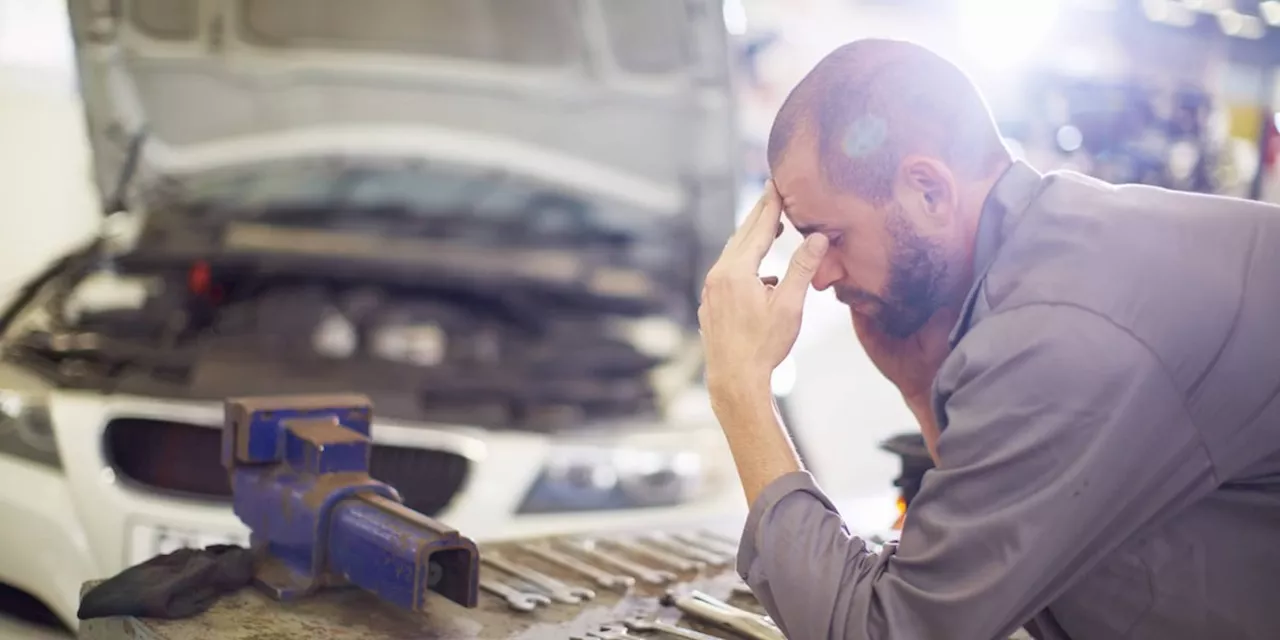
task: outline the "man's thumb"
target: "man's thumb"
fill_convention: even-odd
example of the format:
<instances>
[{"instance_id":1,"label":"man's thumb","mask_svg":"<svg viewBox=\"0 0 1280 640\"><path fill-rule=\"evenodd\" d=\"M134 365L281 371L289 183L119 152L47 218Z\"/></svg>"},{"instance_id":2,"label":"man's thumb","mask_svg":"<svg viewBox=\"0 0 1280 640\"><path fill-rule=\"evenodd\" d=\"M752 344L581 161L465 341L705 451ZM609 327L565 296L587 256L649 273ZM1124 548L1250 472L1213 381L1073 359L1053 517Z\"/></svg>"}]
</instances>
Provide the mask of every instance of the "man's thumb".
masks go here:
<instances>
[{"instance_id":1,"label":"man's thumb","mask_svg":"<svg viewBox=\"0 0 1280 640\"><path fill-rule=\"evenodd\" d=\"M782 281L777 288L781 295L796 301L802 300L828 249L829 241L827 237L821 234L813 234L806 237L800 248L794 253L787 271Z\"/></svg>"}]
</instances>

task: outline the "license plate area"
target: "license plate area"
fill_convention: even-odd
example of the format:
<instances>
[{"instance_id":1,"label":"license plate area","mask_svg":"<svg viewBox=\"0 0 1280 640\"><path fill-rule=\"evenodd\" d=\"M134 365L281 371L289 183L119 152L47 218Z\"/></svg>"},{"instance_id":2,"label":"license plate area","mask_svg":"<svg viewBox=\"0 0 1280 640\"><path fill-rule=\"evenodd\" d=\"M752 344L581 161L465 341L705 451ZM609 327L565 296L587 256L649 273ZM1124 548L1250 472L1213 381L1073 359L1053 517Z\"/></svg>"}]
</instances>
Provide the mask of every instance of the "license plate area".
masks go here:
<instances>
[{"instance_id":1,"label":"license plate area","mask_svg":"<svg viewBox=\"0 0 1280 640\"><path fill-rule=\"evenodd\" d=\"M159 555L167 554L182 548L200 549L210 545L225 544L249 547L249 534L247 530L229 531L182 524L135 524L131 529L126 551L126 566L133 566Z\"/></svg>"}]
</instances>

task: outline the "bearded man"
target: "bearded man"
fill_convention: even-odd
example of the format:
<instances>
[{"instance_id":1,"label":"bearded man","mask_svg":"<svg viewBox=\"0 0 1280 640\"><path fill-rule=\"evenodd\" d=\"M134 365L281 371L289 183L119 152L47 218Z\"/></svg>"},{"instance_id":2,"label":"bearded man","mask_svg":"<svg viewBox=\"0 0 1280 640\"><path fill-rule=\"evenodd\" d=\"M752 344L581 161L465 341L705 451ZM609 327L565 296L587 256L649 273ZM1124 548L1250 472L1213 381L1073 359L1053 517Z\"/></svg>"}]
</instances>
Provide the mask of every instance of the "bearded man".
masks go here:
<instances>
[{"instance_id":1,"label":"bearded man","mask_svg":"<svg viewBox=\"0 0 1280 640\"><path fill-rule=\"evenodd\" d=\"M862 39L829 54L795 87L777 116L769 141L771 185L707 276L699 312L712 402L736 461L750 509L737 569L791 640L826 638L916 640L1005 638L1022 626L1039 638L1188 640L1280 637L1280 329L1280 208L1266 204L1138 186L1115 186L1070 172L1044 173L1011 158L981 95L961 71L935 54L906 42ZM846 529L835 506L802 467L771 402L770 374L795 344L807 287L833 292L850 309L853 327L870 358L898 388L917 419L935 463L908 512L899 542L874 552ZM759 264L779 231L783 216L806 238L782 280L759 278Z\"/></svg>"}]
</instances>

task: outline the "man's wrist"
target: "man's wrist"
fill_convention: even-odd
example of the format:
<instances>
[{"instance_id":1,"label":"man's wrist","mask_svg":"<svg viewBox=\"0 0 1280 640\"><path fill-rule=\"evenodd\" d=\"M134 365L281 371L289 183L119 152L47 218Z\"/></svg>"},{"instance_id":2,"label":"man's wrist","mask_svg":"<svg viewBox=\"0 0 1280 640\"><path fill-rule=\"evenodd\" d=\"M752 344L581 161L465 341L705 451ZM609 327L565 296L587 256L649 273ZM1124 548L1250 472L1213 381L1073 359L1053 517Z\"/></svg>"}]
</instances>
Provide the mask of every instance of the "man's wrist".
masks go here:
<instances>
[{"instance_id":1,"label":"man's wrist","mask_svg":"<svg viewBox=\"0 0 1280 640\"><path fill-rule=\"evenodd\" d=\"M719 376L709 376L707 380L707 388L713 408L717 413L737 411L759 403L767 403L772 407L771 375L758 375L738 373Z\"/></svg>"},{"instance_id":2,"label":"man's wrist","mask_svg":"<svg viewBox=\"0 0 1280 640\"><path fill-rule=\"evenodd\" d=\"M932 389L925 389L908 393L904 391L903 397L906 404L914 411L921 409L931 409L932 399Z\"/></svg>"}]
</instances>

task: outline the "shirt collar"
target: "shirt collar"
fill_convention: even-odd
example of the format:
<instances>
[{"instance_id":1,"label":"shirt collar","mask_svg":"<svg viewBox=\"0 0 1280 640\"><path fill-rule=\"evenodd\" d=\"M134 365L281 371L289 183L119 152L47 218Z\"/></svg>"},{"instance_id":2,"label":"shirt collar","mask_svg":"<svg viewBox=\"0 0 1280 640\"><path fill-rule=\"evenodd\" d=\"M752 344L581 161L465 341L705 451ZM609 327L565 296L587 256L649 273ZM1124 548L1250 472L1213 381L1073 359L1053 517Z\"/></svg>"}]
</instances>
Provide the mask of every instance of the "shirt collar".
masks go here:
<instances>
[{"instance_id":1,"label":"shirt collar","mask_svg":"<svg viewBox=\"0 0 1280 640\"><path fill-rule=\"evenodd\" d=\"M950 345L953 349L970 327L974 308L980 291L989 269L1014 222L1028 208L1038 191L1044 176L1025 162L1015 160L993 186L984 203L975 239L973 263L974 269L974 282L965 299L958 321L950 335Z\"/></svg>"}]
</instances>

